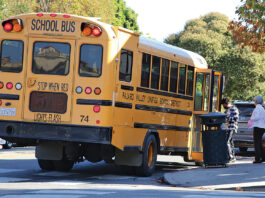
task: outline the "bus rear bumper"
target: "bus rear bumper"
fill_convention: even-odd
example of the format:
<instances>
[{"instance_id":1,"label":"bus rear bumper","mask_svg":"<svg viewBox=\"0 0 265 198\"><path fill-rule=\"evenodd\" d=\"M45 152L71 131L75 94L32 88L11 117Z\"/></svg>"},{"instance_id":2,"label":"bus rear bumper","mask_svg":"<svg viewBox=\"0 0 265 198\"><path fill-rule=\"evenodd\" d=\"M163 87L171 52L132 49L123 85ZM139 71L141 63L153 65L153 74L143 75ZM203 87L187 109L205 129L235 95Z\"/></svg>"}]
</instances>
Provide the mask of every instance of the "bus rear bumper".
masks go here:
<instances>
[{"instance_id":1,"label":"bus rear bumper","mask_svg":"<svg viewBox=\"0 0 265 198\"><path fill-rule=\"evenodd\" d=\"M112 127L95 127L91 126L69 125L42 123L28 122L10 121L0 120L0 137L14 142L23 142L24 139L26 143L27 142L32 142L30 143L36 142L39 140L52 140L59 141L76 142L93 143L110 144L112 136Z\"/></svg>"}]
</instances>

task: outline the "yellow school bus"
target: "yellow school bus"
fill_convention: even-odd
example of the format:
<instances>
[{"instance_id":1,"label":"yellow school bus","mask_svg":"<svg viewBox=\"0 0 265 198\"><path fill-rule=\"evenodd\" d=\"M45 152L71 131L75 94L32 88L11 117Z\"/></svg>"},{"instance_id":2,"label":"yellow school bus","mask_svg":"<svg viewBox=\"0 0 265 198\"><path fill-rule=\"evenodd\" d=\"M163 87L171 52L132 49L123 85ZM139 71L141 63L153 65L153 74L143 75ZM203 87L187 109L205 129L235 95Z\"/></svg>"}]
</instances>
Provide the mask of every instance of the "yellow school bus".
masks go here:
<instances>
[{"instance_id":1,"label":"yellow school bus","mask_svg":"<svg viewBox=\"0 0 265 198\"><path fill-rule=\"evenodd\" d=\"M0 137L9 141L31 145L36 145L36 156L41 169L64 171L70 170L76 162L80 162L85 159L92 162L102 161L113 162L119 165L132 167L138 175L148 176L153 173L158 154L182 155L186 161L202 162L201 124L198 116L211 111L219 111L222 86L222 73L208 69L205 59L196 53L143 37L136 33L126 29L102 23L96 19L65 14L49 13L37 13L20 15L3 20L0 27L0 130Z\"/></svg>"}]
</instances>

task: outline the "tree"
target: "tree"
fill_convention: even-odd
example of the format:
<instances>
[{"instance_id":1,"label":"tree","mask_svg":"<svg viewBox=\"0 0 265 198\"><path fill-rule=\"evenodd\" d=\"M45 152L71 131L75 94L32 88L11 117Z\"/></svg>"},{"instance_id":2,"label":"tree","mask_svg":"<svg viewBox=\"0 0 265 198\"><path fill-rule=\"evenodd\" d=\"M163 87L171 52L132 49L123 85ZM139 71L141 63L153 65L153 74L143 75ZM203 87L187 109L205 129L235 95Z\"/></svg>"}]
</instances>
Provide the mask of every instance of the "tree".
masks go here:
<instances>
[{"instance_id":1,"label":"tree","mask_svg":"<svg viewBox=\"0 0 265 198\"><path fill-rule=\"evenodd\" d=\"M239 16L239 21L232 21L230 24L229 29L232 30L236 43L242 45L242 47L246 46L250 46L252 49L252 51L259 52L265 52L265 20L264 16L265 12L265 4L264 0L240 0L243 4L237 8L236 12Z\"/></svg>"},{"instance_id":2,"label":"tree","mask_svg":"<svg viewBox=\"0 0 265 198\"><path fill-rule=\"evenodd\" d=\"M115 11L115 15L112 24L115 25L129 29L135 31L139 32L139 27L137 23L137 16L138 16L135 12L135 11L130 8L127 7L125 2L123 1L125 0L113 0Z\"/></svg>"},{"instance_id":3,"label":"tree","mask_svg":"<svg viewBox=\"0 0 265 198\"><path fill-rule=\"evenodd\" d=\"M229 24L229 20L228 17L219 13L211 13L197 19L187 22L183 31L168 37L165 42L196 52L203 56L206 60L210 68L223 72L226 77L226 87L224 95L232 99L248 100L254 98L252 97L258 94L265 94L265 72L264 74L265 67L264 63L265 59L265 54L260 54L252 52L247 46L243 49L234 42L232 33L227 28Z\"/></svg>"}]
</instances>

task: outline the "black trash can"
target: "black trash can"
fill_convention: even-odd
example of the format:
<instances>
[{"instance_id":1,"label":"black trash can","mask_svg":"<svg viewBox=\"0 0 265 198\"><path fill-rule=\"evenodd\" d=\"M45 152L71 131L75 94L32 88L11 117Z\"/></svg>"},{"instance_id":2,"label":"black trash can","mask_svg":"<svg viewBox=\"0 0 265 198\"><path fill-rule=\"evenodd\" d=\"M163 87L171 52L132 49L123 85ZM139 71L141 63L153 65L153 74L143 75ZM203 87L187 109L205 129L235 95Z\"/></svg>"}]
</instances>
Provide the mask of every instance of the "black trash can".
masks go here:
<instances>
[{"instance_id":1,"label":"black trash can","mask_svg":"<svg viewBox=\"0 0 265 198\"><path fill-rule=\"evenodd\" d=\"M222 129L222 125L223 123L224 125L225 121L226 114L218 112L213 112L199 116L201 117L202 130L203 150L203 158L205 166L206 167L213 166L222 167L226 167L226 163L229 161L228 158L227 138L227 134L225 129Z\"/></svg>"}]
</instances>

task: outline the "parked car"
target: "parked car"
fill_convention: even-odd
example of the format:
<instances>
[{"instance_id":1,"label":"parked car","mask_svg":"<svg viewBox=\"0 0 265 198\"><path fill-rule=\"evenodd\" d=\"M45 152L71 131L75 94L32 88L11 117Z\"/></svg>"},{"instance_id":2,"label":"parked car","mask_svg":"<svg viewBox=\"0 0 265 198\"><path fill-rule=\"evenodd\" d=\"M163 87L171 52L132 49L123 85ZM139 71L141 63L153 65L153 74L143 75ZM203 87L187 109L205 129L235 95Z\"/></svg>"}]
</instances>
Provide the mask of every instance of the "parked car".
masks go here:
<instances>
[{"instance_id":1,"label":"parked car","mask_svg":"<svg viewBox=\"0 0 265 198\"><path fill-rule=\"evenodd\" d=\"M0 138L0 145L2 145L3 149L8 149L12 148L13 144L13 143L10 142Z\"/></svg>"},{"instance_id":2,"label":"parked car","mask_svg":"<svg viewBox=\"0 0 265 198\"><path fill-rule=\"evenodd\" d=\"M234 135L234 143L236 148L237 146L240 150L240 151L244 152L248 150L248 148L252 148L254 147L253 140L253 130L252 128L248 128L248 122L255 107L254 102L240 101L234 101L234 103L233 104L238 108L239 112L238 132ZM265 146L265 136L263 136L263 141Z\"/></svg>"}]
</instances>

